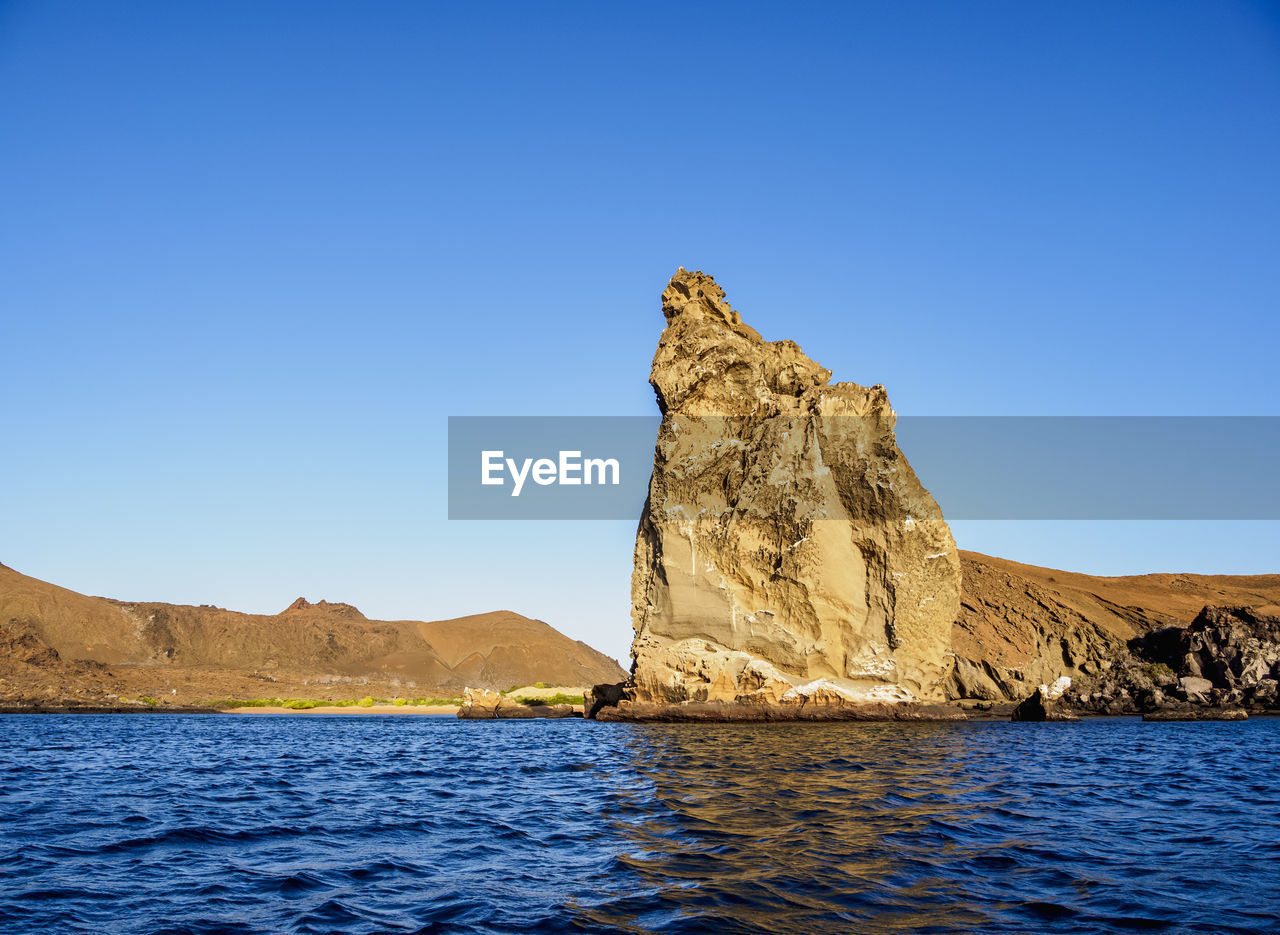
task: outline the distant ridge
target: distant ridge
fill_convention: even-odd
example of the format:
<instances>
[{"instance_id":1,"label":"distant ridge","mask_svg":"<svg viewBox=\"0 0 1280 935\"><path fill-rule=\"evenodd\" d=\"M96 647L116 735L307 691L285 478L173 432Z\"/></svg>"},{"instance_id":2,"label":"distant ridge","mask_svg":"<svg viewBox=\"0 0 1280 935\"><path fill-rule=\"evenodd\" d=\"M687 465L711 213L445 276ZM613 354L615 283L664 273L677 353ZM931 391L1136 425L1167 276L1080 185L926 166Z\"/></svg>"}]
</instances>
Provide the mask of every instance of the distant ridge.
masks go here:
<instances>
[{"instance_id":1,"label":"distant ridge","mask_svg":"<svg viewBox=\"0 0 1280 935\"><path fill-rule=\"evenodd\" d=\"M9 688L30 684L57 695L116 687L125 692L141 684L181 695L279 696L283 693L324 696L334 685L359 698L362 686L375 686L386 695L457 695L465 687L507 688L539 682L569 686L585 686L626 677L618 662L541 622L507 610L436 621L371 621L350 604L299 598L276 615L254 615L214 607L126 601L88 596L24 575L0 564L0 673Z\"/></svg>"}]
</instances>

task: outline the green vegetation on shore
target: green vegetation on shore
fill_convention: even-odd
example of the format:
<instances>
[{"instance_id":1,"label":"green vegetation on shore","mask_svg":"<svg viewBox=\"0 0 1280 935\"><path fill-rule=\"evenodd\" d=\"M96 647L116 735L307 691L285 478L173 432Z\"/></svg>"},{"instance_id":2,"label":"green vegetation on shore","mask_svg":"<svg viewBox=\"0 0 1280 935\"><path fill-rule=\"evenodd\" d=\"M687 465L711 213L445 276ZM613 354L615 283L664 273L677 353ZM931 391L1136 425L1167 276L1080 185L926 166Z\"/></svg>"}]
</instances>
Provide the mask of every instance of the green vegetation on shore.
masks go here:
<instances>
[{"instance_id":1,"label":"green vegetation on shore","mask_svg":"<svg viewBox=\"0 0 1280 935\"><path fill-rule=\"evenodd\" d=\"M386 699L367 696L361 699L270 698L264 697L248 699L215 699L199 703L204 707L219 709L244 708L261 708L276 707L297 710L307 710L319 707L361 707L368 708L377 705L385 705L421 707L460 705L463 699L430 697Z\"/></svg>"}]
</instances>

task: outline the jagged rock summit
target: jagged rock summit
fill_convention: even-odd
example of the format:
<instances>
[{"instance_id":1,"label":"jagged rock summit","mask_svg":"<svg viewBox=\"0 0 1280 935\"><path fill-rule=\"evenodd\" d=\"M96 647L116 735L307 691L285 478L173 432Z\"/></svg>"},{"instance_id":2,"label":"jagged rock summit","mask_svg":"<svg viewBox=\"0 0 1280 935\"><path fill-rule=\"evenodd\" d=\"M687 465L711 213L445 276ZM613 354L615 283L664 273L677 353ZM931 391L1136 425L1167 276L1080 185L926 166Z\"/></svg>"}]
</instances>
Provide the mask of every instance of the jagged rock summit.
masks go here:
<instances>
[{"instance_id":1,"label":"jagged rock summit","mask_svg":"<svg viewBox=\"0 0 1280 935\"><path fill-rule=\"evenodd\" d=\"M632 587L634 637L632 674L616 707L601 707L598 717L679 715L669 708L723 704L728 716L807 717L853 707L892 709L895 717L910 703L942 701L951 667L951 627L959 609L960 566L955 543L936 503L918 480L894 439L895 416L883 387L837 383L792 340L766 342L728 303L712 277L680 268L661 296L665 322L650 377L662 415L647 503L638 529Z\"/></svg>"},{"instance_id":2,"label":"jagged rock summit","mask_svg":"<svg viewBox=\"0 0 1280 935\"><path fill-rule=\"evenodd\" d=\"M338 602L331 602L324 600L314 603L310 602L304 597L299 597L281 613L286 614L304 612L328 614L341 617L363 620L367 618L354 605Z\"/></svg>"}]
</instances>

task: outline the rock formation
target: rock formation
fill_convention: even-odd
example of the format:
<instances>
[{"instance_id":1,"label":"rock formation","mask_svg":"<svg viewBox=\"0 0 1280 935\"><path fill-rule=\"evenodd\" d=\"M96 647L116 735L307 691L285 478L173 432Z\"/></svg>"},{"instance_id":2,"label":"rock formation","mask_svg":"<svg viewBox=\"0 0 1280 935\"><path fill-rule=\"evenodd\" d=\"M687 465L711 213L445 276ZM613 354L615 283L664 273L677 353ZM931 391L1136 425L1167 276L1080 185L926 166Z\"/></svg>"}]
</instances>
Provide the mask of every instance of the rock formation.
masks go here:
<instances>
[{"instance_id":1,"label":"rock formation","mask_svg":"<svg viewBox=\"0 0 1280 935\"><path fill-rule=\"evenodd\" d=\"M1165 709L1143 713L1143 721L1169 722L1174 721L1239 721L1248 719L1248 712L1241 708L1199 707L1201 708Z\"/></svg>"},{"instance_id":2,"label":"rock formation","mask_svg":"<svg viewBox=\"0 0 1280 935\"><path fill-rule=\"evenodd\" d=\"M579 706L565 703L551 704L527 703L492 690L467 688L464 693L463 702L458 713L458 719L520 719L581 717L583 712Z\"/></svg>"},{"instance_id":3,"label":"rock formation","mask_svg":"<svg viewBox=\"0 0 1280 935\"><path fill-rule=\"evenodd\" d=\"M1205 606L1237 609L1207 613L1248 614L1262 622L1280 612L1280 575L1151 574L1125 577L1100 577L1030 565L961 551L963 586L960 612L951 634L957 664L948 685L948 695L970 709L997 711L1026 698L1040 685L1067 675L1073 682L1069 704L1078 711L1111 714L1128 713L1187 701L1178 676L1217 678L1212 685L1222 693L1237 689L1264 706L1277 681L1263 674L1272 661L1265 644L1280 643L1266 628L1235 627L1233 636L1220 638L1212 624L1194 622Z\"/></svg>"},{"instance_id":4,"label":"rock formation","mask_svg":"<svg viewBox=\"0 0 1280 935\"><path fill-rule=\"evenodd\" d=\"M1174 616L1141 615L1133 605L1135 597L1122 588L1122 579L1102 580L1019 564L961 551L963 587L960 610L951 635L956 664L947 688L952 699L975 699L994 703L1019 702L1035 692L1037 685L1052 683L1063 675L1077 681L1099 675L1104 664L1132 637L1152 625L1163 626L1176 621ZM1077 589L1067 587L1067 579L1085 578Z\"/></svg>"},{"instance_id":5,"label":"rock formation","mask_svg":"<svg viewBox=\"0 0 1280 935\"><path fill-rule=\"evenodd\" d=\"M1112 649L1096 666L1096 675L1079 678L1063 698L1075 710L1097 714L1150 714L1152 720L1215 719L1225 711L1232 718L1232 711L1274 712L1280 705L1280 616L1262 613L1257 608L1206 606L1189 625L1164 626L1134 637Z\"/></svg>"},{"instance_id":6,"label":"rock formation","mask_svg":"<svg viewBox=\"0 0 1280 935\"><path fill-rule=\"evenodd\" d=\"M1172 627L1152 632L1130 642L1130 649L1146 661L1163 665L1175 672L1185 672L1184 687L1194 679L1201 693L1214 688L1248 691L1265 682L1280 679L1280 617L1258 613L1251 608L1206 606L1188 628ZM1264 686L1264 694L1274 694L1274 686Z\"/></svg>"},{"instance_id":7,"label":"rock formation","mask_svg":"<svg viewBox=\"0 0 1280 935\"><path fill-rule=\"evenodd\" d=\"M1010 720L1035 722L1056 721L1078 721L1079 718L1059 702L1062 697L1071 684L1071 678L1063 676L1056 680L1052 685L1042 684L1026 699L1013 710Z\"/></svg>"},{"instance_id":8,"label":"rock formation","mask_svg":"<svg viewBox=\"0 0 1280 935\"><path fill-rule=\"evenodd\" d=\"M804 355L793 341L767 342L732 309L711 276L679 269L661 296L665 324L649 376L662 414L649 493L637 535L632 585L633 669L620 706L720 703L812 715L838 707L941 700L951 668L951 627L959 609L960 567L955 544L937 505L917 479L894 439L895 416L883 387L830 382L831 373Z\"/></svg>"}]
</instances>

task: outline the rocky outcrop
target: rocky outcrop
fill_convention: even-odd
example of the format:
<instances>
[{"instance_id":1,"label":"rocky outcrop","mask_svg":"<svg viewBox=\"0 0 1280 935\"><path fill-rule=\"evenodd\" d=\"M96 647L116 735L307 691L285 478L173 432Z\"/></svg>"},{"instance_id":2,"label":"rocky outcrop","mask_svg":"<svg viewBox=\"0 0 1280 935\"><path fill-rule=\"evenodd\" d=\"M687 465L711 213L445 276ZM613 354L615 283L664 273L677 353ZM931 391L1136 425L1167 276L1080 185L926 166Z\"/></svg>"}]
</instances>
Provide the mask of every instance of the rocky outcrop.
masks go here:
<instances>
[{"instance_id":1,"label":"rocky outcrop","mask_svg":"<svg viewBox=\"0 0 1280 935\"><path fill-rule=\"evenodd\" d=\"M1142 714L1144 721L1170 722L1175 721L1239 721L1248 719L1248 713L1242 708L1223 708L1211 707L1191 708L1183 708L1160 710Z\"/></svg>"},{"instance_id":2,"label":"rocky outcrop","mask_svg":"<svg viewBox=\"0 0 1280 935\"><path fill-rule=\"evenodd\" d=\"M1043 684L1037 687L1036 691L1015 708L1011 716L1011 721L1034 722L1059 721L1078 721L1080 718L1059 702L1071 683L1070 677L1061 677L1051 685Z\"/></svg>"},{"instance_id":3,"label":"rocky outcrop","mask_svg":"<svg viewBox=\"0 0 1280 935\"><path fill-rule=\"evenodd\" d=\"M898 705L943 699L951 669L951 628L959 605L960 573L955 543L936 503L917 479L894 439L895 416L883 387L836 383L792 341L768 342L741 320L711 276L680 269L661 296L665 325L649 376L662 414L649 493L638 530L632 584L633 668L615 716L634 706L712 704L776 709L781 717L866 705Z\"/></svg>"},{"instance_id":4,"label":"rocky outcrop","mask_svg":"<svg viewBox=\"0 0 1280 935\"><path fill-rule=\"evenodd\" d=\"M367 619L364 614L351 604L322 600L313 603L300 596L288 607L283 611L282 615L295 613L328 614L336 617L363 620Z\"/></svg>"},{"instance_id":5,"label":"rocky outcrop","mask_svg":"<svg viewBox=\"0 0 1280 935\"><path fill-rule=\"evenodd\" d=\"M46 644L37 633L37 627L28 621L12 619L6 622L0 622L0 656L6 663L37 667L58 667L62 661L56 650Z\"/></svg>"},{"instance_id":6,"label":"rocky outcrop","mask_svg":"<svg viewBox=\"0 0 1280 935\"><path fill-rule=\"evenodd\" d=\"M602 709L615 707L624 699L625 683L607 683L596 685L592 688L584 692L584 716L589 719L594 719Z\"/></svg>"},{"instance_id":7,"label":"rocky outcrop","mask_svg":"<svg viewBox=\"0 0 1280 935\"><path fill-rule=\"evenodd\" d=\"M1246 691L1254 689L1262 682L1280 680L1280 617L1259 614L1247 607L1222 607L1206 606L1189 626L1164 628L1132 640L1128 646L1134 654L1149 663L1161 664L1188 677L1184 682L1194 679L1201 683L1201 693L1215 688ZM1263 693L1270 693L1272 687L1266 686Z\"/></svg>"},{"instance_id":8,"label":"rocky outcrop","mask_svg":"<svg viewBox=\"0 0 1280 935\"><path fill-rule=\"evenodd\" d=\"M1077 693L1090 696L1081 708L1096 713L1132 713L1150 709L1153 704L1178 703L1178 675L1201 676L1201 667L1182 667L1186 649L1171 653L1170 664L1155 665L1153 673L1167 672L1168 678L1163 684L1146 673L1156 660L1144 658L1135 641L1157 631L1182 632L1205 606L1236 606L1256 603L1255 612L1264 617L1280 610L1280 575L1249 576L1174 574L1102 577L1028 565L971 552L961 552L963 588L960 612L951 634L957 663L948 684L948 696L968 707L1017 703L1032 694L1037 686L1064 676L1072 678ZM1265 695L1270 687L1265 681L1257 688Z\"/></svg>"},{"instance_id":9,"label":"rocky outcrop","mask_svg":"<svg viewBox=\"0 0 1280 935\"><path fill-rule=\"evenodd\" d=\"M955 667L946 688L949 699L976 699L995 702L1023 700L1034 693L1039 684L1049 684L1064 676L1077 681L1098 675L1136 630L1133 623L1099 606L1099 602L1082 600L1022 572L1034 569L970 553L962 553L963 590L960 608L952 633Z\"/></svg>"},{"instance_id":10,"label":"rocky outcrop","mask_svg":"<svg viewBox=\"0 0 1280 935\"><path fill-rule=\"evenodd\" d=\"M526 702L505 696L493 690L467 688L457 716L461 719L510 719L565 718L583 715L580 708L570 704L543 704L535 702Z\"/></svg>"},{"instance_id":11,"label":"rocky outcrop","mask_svg":"<svg viewBox=\"0 0 1280 935\"><path fill-rule=\"evenodd\" d=\"M1172 716L1166 719L1198 719L1206 712L1244 708L1261 711L1280 709L1280 616L1263 614L1252 608L1206 606L1188 626L1164 627L1133 638L1113 655L1104 674L1077 685L1071 700L1074 706L1100 713L1164 712ZM1186 718L1171 717L1181 712Z\"/></svg>"}]
</instances>

